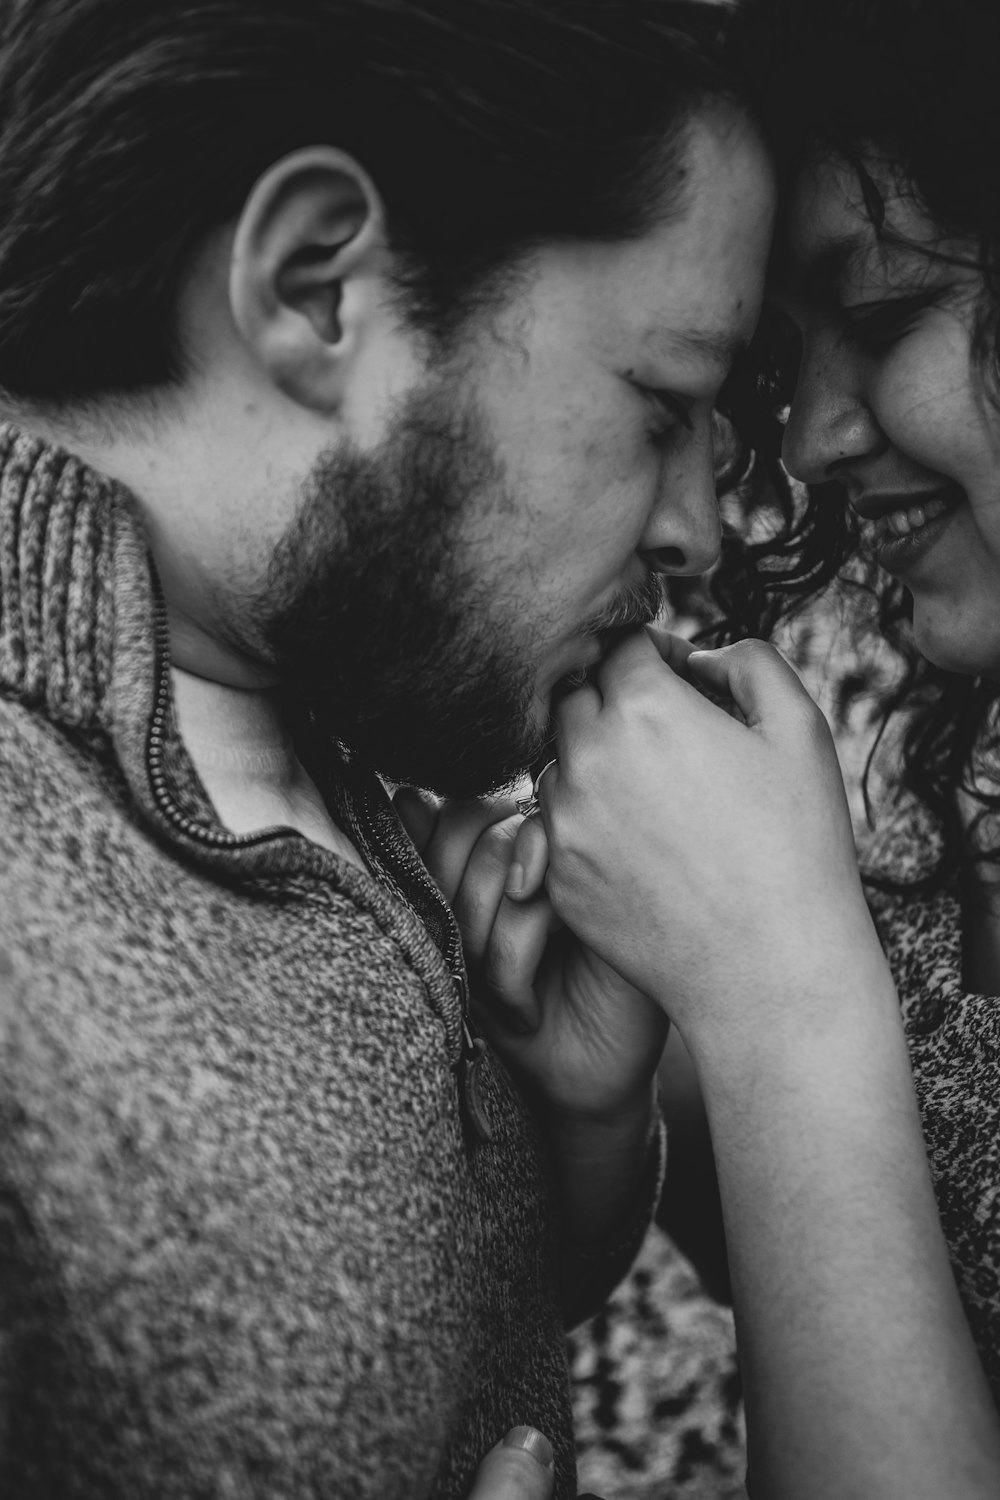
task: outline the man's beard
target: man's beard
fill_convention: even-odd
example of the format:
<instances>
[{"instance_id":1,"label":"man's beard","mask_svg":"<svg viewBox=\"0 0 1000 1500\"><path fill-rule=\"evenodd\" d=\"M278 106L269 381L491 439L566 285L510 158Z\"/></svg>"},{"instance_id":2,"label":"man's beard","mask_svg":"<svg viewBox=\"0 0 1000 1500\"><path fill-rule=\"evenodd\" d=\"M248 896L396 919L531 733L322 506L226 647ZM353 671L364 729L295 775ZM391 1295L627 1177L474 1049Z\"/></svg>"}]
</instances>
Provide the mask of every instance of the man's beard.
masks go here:
<instances>
[{"instance_id":1,"label":"man's beard","mask_svg":"<svg viewBox=\"0 0 1000 1500\"><path fill-rule=\"evenodd\" d=\"M246 617L279 669L285 694L310 712L318 728L394 782L416 785L453 797L479 796L513 785L539 756L550 734L535 710L535 684L541 647L539 626L526 625L486 566L470 567L469 520L480 516L490 532L504 512L515 513L502 464L476 407L443 379L410 395L378 450L366 453L347 446L320 456L307 484L302 509L275 550L264 591L247 605ZM582 625L593 633L614 632L653 618L661 598L658 580L651 576L646 585L623 593L602 616Z\"/></svg>"}]
</instances>

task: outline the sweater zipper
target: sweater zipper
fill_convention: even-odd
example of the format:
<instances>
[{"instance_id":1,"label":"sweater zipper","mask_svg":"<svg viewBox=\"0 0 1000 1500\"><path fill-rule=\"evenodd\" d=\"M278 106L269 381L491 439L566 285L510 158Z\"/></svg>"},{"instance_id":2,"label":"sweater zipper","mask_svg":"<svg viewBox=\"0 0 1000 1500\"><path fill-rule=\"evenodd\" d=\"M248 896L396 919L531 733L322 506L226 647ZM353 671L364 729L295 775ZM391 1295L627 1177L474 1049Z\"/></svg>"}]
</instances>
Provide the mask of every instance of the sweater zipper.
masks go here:
<instances>
[{"instance_id":1,"label":"sweater zipper","mask_svg":"<svg viewBox=\"0 0 1000 1500\"><path fill-rule=\"evenodd\" d=\"M147 762L152 792L157 808L169 822L185 836L210 848L243 849L257 847L285 836L285 831L278 828L253 834L239 835L199 823L179 808L171 795L164 764L167 720L170 700L169 686L170 658L167 610L158 586L154 583L154 645L155 657L154 706L147 739ZM457 991L461 1011L462 1051L455 1067L460 1102L464 1118L476 1139L484 1143L492 1139L493 1131L484 1107L481 1082L481 1069L486 1050L484 1040L474 1034L471 1021L468 987L459 948L458 962L453 962L449 954L442 955ZM373 824L373 814L366 794L364 801L368 826ZM370 841L366 840L368 858L373 861L374 853ZM453 924L454 918L448 909L449 922Z\"/></svg>"},{"instance_id":2,"label":"sweater zipper","mask_svg":"<svg viewBox=\"0 0 1000 1500\"><path fill-rule=\"evenodd\" d=\"M247 835L238 835L223 829L206 826L182 811L171 795L164 764L167 721L170 701L169 684L170 663L169 630L166 607L158 586L154 579L154 648L156 660L154 684L154 705L147 738L147 764L153 797L157 808L169 822L185 836L210 848L246 849L272 842L284 836L284 831L278 828Z\"/></svg>"},{"instance_id":3,"label":"sweater zipper","mask_svg":"<svg viewBox=\"0 0 1000 1500\"><path fill-rule=\"evenodd\" d=\"M481 1071L486 1052L486 1042L475 1034L471 1017L470 998L459 931L452 911L428 876L426 882L428 893L441 909L452 938L448 950L442 956L456 990L460 1008L462 1036L462 1049L457 1062L454 1066L463 1118L476 1141L486 1143L493 1139L493 1129L486 1111L483 1097ZM373 861L378 853L366 831L376 825L376 811L367 790L362 790L361 797L365 822L359 827L355 819L355 834L369 860ZM404 893L397 873L395 880L398 895L419 922L420 915Z\"/></svg>"}]
</instances>

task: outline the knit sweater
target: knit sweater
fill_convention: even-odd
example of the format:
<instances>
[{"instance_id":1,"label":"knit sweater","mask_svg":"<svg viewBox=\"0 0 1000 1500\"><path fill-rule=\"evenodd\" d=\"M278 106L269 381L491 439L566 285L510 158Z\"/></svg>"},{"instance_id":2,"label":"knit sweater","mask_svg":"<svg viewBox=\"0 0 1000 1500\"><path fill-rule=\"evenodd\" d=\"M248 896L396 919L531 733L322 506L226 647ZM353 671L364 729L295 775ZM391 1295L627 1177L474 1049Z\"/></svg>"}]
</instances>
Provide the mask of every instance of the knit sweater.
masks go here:
<instances>
[{"instance_id":1,"label":"knit sweater","mask_svg":"<svg viewBox=\"0 0 1000 1500\"><path fill-rule=\"evenodd\" d=\"M576 1493L550 1194L534 1125L497 1059L483 1063L481 1092L493 1139L480 1140L460 1104L456 1070L463 1051L461 972L454 924L377 783L329 746L298 746L334 815L369 860L368 874L285 828L239 838L221 827L175 730L163 608L134 498L69 455L9 427L0 428L0 1494L13 1500L206 1500L464 1497L479 1459L512 1424L533 1423L556 1448L558 1498Z\"/></svg>"}]
</instances>

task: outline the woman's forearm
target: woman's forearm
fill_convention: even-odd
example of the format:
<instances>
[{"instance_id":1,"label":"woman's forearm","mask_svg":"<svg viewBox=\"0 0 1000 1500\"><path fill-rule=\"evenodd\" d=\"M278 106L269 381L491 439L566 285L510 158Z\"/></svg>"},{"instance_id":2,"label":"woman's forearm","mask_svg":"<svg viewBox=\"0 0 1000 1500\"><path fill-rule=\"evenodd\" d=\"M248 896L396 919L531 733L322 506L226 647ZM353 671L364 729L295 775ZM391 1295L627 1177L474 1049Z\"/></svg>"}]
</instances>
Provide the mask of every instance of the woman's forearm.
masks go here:
<instances>
[{"instance_id":1,"label":"woman's forearm","mask_svg":"<svg viewBox=\"0 0 1000 1500\"><path fill-rule=\"evenodd\" d=\"M876 993L846 996L839 1007L807 1006L837 1018L828 1026L761 1037L761 1046L697 1058L710 1119L725 1216L750 1446L751 1489L755 1500L985 1500L1000 1493L1000 1427L958 1297L936 1211L895 994L887 981Z\"/></svg>"}]
</instances>

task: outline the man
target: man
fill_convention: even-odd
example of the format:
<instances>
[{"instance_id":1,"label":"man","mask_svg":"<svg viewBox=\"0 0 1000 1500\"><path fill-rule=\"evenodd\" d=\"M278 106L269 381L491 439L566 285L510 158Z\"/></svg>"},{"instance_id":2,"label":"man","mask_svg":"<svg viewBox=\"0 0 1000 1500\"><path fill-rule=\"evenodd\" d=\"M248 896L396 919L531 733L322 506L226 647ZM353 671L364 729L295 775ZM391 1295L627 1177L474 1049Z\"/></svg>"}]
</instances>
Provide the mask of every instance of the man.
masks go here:
<instances>
[{"instance_id":1,"label":"man","mask_svg":"<svg viewBox=\"0 0 1000 1500\"><path fill-rule=\"evenodd\" d=\"M716 8L634 0L536 5L525 0L221 0L136 7L123 0L27 0L7 12L0 62L0 388L0 703L2 914L3 1492L21 1497L458 1496L508 1427L531 1423L552 1439L557 1497L574 1493L562 1321L597 1303L633 1253L654 1200L660 1166L652 1079L664 1032L660 1013L563 936L538 969L546 1046L527 1049L523 1097L473 1034L457 926L386 799L378 774L462 798L509 783L544 745L553 691L657 607L659 574L703 571L718 551L710 420L717 391L756 320L771 213L770 169L729 83ZM616 1018L602 1053L587 1027Z\"/></svg>"}]
</instances>

